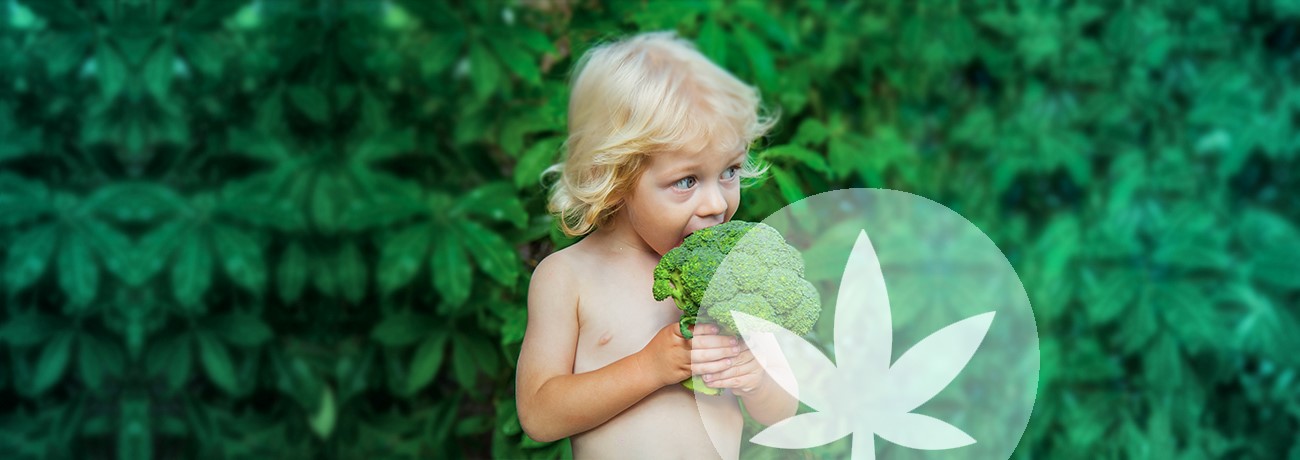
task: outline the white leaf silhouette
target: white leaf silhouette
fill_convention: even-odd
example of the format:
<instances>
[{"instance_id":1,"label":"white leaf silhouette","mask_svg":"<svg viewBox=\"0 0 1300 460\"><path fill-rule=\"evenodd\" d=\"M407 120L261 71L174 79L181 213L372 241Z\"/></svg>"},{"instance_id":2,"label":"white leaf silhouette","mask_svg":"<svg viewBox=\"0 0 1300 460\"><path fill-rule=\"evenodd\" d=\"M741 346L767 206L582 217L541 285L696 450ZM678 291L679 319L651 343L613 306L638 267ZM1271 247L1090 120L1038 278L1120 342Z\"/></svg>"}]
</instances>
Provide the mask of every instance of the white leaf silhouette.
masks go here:
<instances>
[{"instance_id":1,"label":"white leaf silhouette","mask_svg":"<svg viewBox=\"0 0 1300 460\"><path fill-rule=\"evenodd\" d=\"M896 390L889 402L892 410L905 413L913 410L936 395L950 383L967 364L987 333L996 312L987 312L952 324L928 336L906 352L890 368L888 385Z\"/></svg>"},{"instance_id":2,"label":"white leaf silhouette","mask_svg":"<svg viewBox=\"0 0 1300 460\"><path fill-rule=\"evenodd\" d=\"M892 320L886 285L876 252L865 232L860 230L858 237L848 259L837 296L837 310L834 325L834 338L835 356L840 357L856 354L861 358L842 363L852 375L865 376L883 376L887 373L892 352ZM866 342L860 345L848 341L848 338L865 337Z\"/></svg>"},{"instance_id":3,"label":"white leaf silhouette","mask_svg":"<svg viewBox=\"0 0 1300 460\"><path fill-rule=\"evenodd\" d=\"M810 343L789 331L763 319L738 311L732 311L737 327L756 360L783 390L818 411L830 410L835 404L833 398L843 391L835 377L839 375L835 366L823 353ZM806 376L802 380L796 376Z\"/></svg>"},{"instance_id":4,"label":"white leaf silhouette","mask_svg":"<svg viewBox=\"0 0 1300 460\"><path fill-rule=\"evenodd\" d=\"M975 353L991 325L995 312L982 313L950 325L919 341L891 367L892 333L889 299L877 255L865 231L860 231L847 263L838 294L834 331L835 365L814 346L794 334L760 318L733 311L737 326L756 359L780 387L818 412L797 415L773 425L754 436L750 441L771 447L784 448L816 447L853 434L852 457L856 459L874 459L874 435L907 448L933 450L961 447L977 442L966 433L944 421L910 412L938 394L961 372Z\"/></svg>"},{"instance_id":5,"label":"white leaf silhouette","mask_svg":"<svg viewBox=\"0 0 1300 460\"><path fill-rule=\"evenodd\" d=\"M912 413L899 413L887 417L878 425L875 434L886 440L899 445L915 449L928 450L938 450L960 447L977 442L964 432L943 421L924 415Z\"/></svg>"},{"instance_id":6,"label":"white leaf silhouette","mask_svg":"<svg viewBox=\"0 0 1300 460\"><path fill-rule=\"evenodd\" d=\"M821 445L832 442L851 433L851 428L844 419L827 412L812 412L794 416L773 424L753 437L750 441L766 446L780 448L795 449L815 445Z\"/></svg>"}]
</instances>

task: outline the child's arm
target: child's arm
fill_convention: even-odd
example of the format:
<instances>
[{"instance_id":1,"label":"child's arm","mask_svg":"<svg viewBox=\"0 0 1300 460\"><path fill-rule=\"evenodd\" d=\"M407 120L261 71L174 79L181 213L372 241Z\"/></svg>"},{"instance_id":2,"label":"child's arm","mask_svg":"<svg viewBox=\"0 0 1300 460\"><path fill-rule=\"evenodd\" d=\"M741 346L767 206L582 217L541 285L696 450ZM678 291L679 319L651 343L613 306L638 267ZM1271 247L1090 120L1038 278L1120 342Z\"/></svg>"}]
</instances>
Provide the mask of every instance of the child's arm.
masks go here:
<instances>
[{"instance_id":1,"label":"child's arm","mask_svg":"<svg viewBox=\"0 0 1300 460\"><path fill-rule=\"evenodd\" d=\"M783 389L765 373L763 373L760 383L747 392L742 389L733 389L733 393L739 395L747 411L759 423L765 425L771 425L794 415L798 409L798 401Z\"/></svg>"},{"instance_id":2,"label":"child's arm","mask_svg":"<svg viewBox=\"0 0 1300 460\"><path fill-rule=\"evenodd\" d=\"M528 298L528 321L518 363L516 388L518 413L522 428L533 439L544 442L554 441L597 427L661 387L682 381L691 375L690 344L679 334L677 322L667 325L640 351L594 371L573 374L578 335L576 279L563 261L551 256L539 264L530 283Z\"/></svg>"}]
</instances>

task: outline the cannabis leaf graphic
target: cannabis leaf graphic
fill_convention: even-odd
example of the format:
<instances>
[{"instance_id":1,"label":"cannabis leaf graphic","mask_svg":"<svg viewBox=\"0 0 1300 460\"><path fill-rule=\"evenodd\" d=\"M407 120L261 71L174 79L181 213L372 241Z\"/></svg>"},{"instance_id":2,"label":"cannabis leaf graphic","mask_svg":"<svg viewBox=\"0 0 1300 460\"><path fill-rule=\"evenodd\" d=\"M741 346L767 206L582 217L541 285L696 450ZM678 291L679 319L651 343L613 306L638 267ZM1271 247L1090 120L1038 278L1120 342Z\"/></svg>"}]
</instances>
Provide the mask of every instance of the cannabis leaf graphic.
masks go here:
<instances>
[{"instance_id":1,"label":"cannabis leaf graphic","mask_svg":"<svg viewBox=\"0 0 1300 460\"><path fill-rule=\"evenodd\" d=\"M874 436L905 447L926 450L950 449L973 444L975 440L958 428L935 418L910 412L942 391L967 365L990 328L995 312L986 312L949 325L923 339L890 365L892 350L892 329L890 308L884 277L875 251L865 231L860 232L851 253L839 288L834 326L834 349L837 363L833 363L814 346L790 332L755 316L735 312L737 326L756 358L779 386L817 411L794 416L772 425L752 438L755 443L771 447L793 449L819 446L853 434L851 458L869 460L875 457Z\"/></svg>"}]
</instances>

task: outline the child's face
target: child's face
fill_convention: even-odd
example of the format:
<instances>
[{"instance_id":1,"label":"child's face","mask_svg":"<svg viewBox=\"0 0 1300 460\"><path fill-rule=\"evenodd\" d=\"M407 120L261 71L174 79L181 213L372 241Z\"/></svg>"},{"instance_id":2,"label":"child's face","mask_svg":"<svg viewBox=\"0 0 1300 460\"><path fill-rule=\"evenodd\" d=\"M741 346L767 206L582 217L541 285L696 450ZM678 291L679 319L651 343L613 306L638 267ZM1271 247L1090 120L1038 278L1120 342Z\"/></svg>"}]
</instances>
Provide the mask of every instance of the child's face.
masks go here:
<instances>
[{"instance_id":1,"label":"child's face","mask_svg":"<svg viewBox=\"0 0 1300 460\"><path fill-rule=\"evenodd\" d=\"M653 155L625 204L631 226L651 247L661 255L678 246L687 235L697 230L729 221L737 209L740 201L739 172L747 151L708 148L698 153L666 152Z\"/></svg>"}]
</instances>

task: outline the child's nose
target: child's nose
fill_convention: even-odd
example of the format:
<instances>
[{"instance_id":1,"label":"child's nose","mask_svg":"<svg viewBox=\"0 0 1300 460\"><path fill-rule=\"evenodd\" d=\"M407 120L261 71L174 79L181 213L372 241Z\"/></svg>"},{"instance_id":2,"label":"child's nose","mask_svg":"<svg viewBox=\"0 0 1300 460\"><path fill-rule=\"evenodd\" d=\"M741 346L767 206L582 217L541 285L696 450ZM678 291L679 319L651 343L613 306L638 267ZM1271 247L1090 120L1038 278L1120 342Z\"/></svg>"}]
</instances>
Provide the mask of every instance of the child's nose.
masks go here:
<instances>
[{"instance_id":1,"label":"child's nose","mask_svg":"<svg viewBox=\"0 0 1300 460\"><path fill-rule=\"evenodd\" d=\"M704 217L710 217L722 214L727 210L727 203L722 190L718 187L713 187L701 191L703 200L697 209L697 215Z\"/></svg>"}]
</instances>

